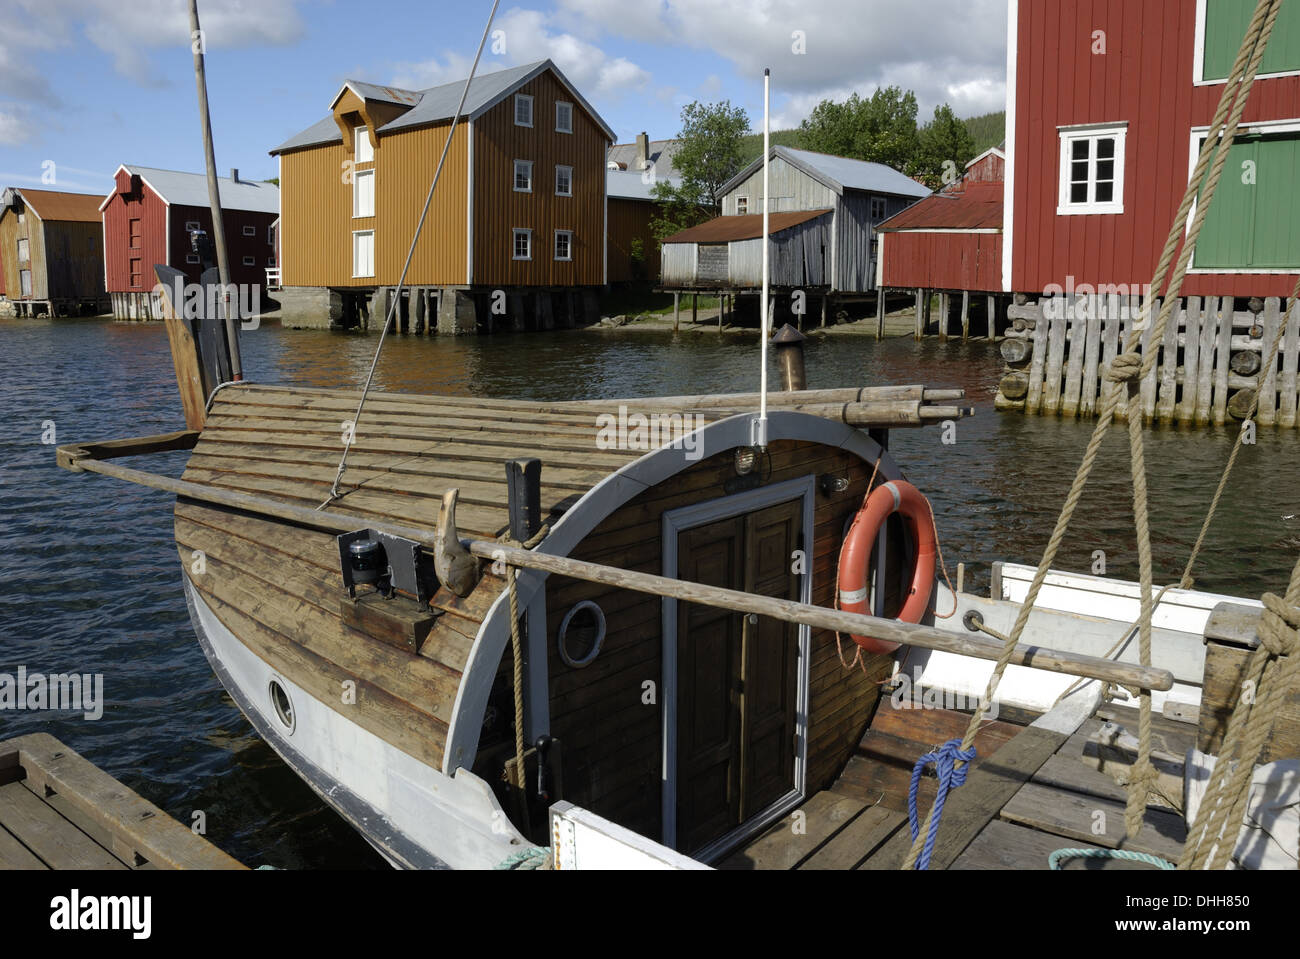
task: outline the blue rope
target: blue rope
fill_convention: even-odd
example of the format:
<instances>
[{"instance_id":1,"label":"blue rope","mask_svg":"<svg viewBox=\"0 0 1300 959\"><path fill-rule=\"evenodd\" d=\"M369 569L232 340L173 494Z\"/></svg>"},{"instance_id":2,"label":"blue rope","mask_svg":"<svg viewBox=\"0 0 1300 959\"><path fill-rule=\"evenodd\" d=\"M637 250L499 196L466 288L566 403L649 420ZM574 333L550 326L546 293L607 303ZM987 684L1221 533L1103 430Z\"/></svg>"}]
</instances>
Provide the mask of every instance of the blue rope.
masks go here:
<instances>
[{"instance_id":1,"label":"blue rope","mask_svg":"<svg viewBox=\"0 0 1300 959\"><path fill-rule=\"evenodd\" d=\"M515 871L522 871L535 870L544 868L549 858L551 851L549 847L531 847L513 853L502 862L493 867L494 870Z\"/></svg>"},{"instance_id":2,"label":"blue rope","mask_svg":"<svg viewBox=\"0 0 1300 959\"><path fill-rule=\"evenodd\" d=\"M914 766L908 796L908 811L911 834L914 843L919 833L919 827L917 811L917 797L920 781L924 768L931 763L935 765L938 787L929 829L925 843L914 866L919 870L927 870L948 792L964 784L970 764L975 758L977 753L974 747L964 751L960 748L962 740L957 737L947 742L936 751L921 756ZM959 768L956 764L960 760L966 763Z\"/></svg>"},{"instance_id":3,"label":"blue rope","mask_svg":"<svg viewBox=\"0 0 1300 959\"><path fill-rule=\"evenodd\" d=\"M1127 850L1105 849L1063 848L1055 851L1048 857L1049 870L1062 871L1061 861L1077 858L1111 859L1135 861L1155 866L1163 870L1176 870L1176 865L1156 856Z\"/></svg>"}]
</instances>

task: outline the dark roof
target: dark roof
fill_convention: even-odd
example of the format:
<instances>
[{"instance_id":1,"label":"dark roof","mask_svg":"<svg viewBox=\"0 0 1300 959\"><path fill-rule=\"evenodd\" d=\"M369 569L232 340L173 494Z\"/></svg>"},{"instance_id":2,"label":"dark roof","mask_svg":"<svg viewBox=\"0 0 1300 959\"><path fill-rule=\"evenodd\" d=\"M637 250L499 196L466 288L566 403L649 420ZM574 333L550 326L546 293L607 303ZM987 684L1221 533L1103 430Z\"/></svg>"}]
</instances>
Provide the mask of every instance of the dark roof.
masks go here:
<instances>
[{"instance_id":1,"label":"dark roof","mask_svg":"<svg viewBox=\"0 0 1300 959\"><path fill-rule=\"evenodd\" d=\"M979 182L969 184L960 192L936 194L921 201L879 224L875 229L879 232L947 229L952 230L1003 229L1003 184L999 182Z\"/></svg>"},{"instance_id":2,"label":"dark roof","mask_svg":"<svg viewBox=\"0 0 1300 959\"><path fill-rule=\"evenodd\" d=\"M412 106L409 110L380 127L378 133L387 133L412 127L434 124L452 119L465 86L464 78L421 91L409 91L349 80L343 85L364 98ZM473 119L490 109L516 89L549 68L612 141L614 135L611 129L549 59L473 77L461 116ZM272 155L302 147L341 142L342 137L332 114L305 129L270 151Z\"/></svg>"},{"instance_id":3,"label":"dark roof","mask_svg":"<svg viewBox=\"0 0 1300 959\"><path fill-rule=\"evenodd\" d=\"M662 243L705 243L747 240L761 237L763 229L763 214L748 214L719 217L666 238ZM817 210L769 213L770 232L774 234L833 212L830 208Z\"/></svg>"}]
</instances>

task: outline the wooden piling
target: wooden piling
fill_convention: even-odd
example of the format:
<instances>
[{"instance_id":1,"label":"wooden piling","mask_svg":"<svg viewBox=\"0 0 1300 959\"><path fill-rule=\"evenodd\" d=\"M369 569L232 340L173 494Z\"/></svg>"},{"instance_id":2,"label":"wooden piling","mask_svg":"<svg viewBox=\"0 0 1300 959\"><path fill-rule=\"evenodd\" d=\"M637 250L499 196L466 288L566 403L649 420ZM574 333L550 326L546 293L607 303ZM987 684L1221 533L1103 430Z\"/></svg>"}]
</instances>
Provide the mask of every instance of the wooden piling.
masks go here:
<instances>
[{"instance_id":1,"label":"wooden piling","mask_svg":"<svg viewBox=\"0 0 1300 959\"><path fill-rule=\"evenodd\" d=\"M1293 302L1286 326L1282 349L1282 369L1280 381L1280 396L1278 418L1278 425L1287 428L1294 428L1297 424L1297 368L1300 364L1300 311Z\"/></svg>"},{"instance_id":2,"label":"wooden piling","mask_svg":"<svg viewBox=\"0 0 1300 959\"><path fill-rule=\"evenodd\" d=\"M1068 328L1067 332L1068 348L1065 389L1062 399L1061 415L1073 418L1077 416L1079 409L1087 318L1091 311L1091 298L1077 294L1073 302L1068 308Z\"/></svg>"},{"instance_id":3,"label":"wooden piling","mask_svg":"<svg viewBox=\"0 0 1300 959\"><path fill-rule=\"evenodd\" d=\"M1159 390L1156 413L1159 422L1167 424L1173 421L1177 396L1178 340L1180 325L1185 324L1186 320L1184 311L1175 307L1165 328L1160 356L1156 359L1160 367L1159 378Z\"/></svg>"},{"instance_id":4,"label":"wooden piling","mask_svg":"<svg viewBox=\"0 0 1300 959\"><path fill-rule=\"evenodd\" d=\"M1231 342L1234 302L1233 297L1214 298L1216 317L1216 355L1212 422L1216 425L1223 425L1227 418L1228 382L1229 365L1231 356Z\"/></svg>"},{"instance_id":5,"label":"wooden piling","mask_svg":"<svg viewBox=\"0 0 1300 959\"><path fill-rule=\"evenodd\" d=\"M1187 301L1182 384L1183 392L1177 411L1178 424L1191 424L1195 419L1197 399L1199 388L1201 328L1201 301L1199 297L1189 297Z\"/></svg>"},{"instance_id":6,"label":"wooden piling","mask_svg":"<svg viewBox=\"0 0 1300 959\"><path fill-rule=\"evenodd\" d=\"M674 332L679 331L680 319L680 293L675 291L673 295L674 307Z\"/></svg>"},{"instance_id":7,"label":"wooden piling","mask_svg":"<svg viewBox=\"0 0 1300 959\"><path fill-rule=\"evenodd\" d=\"M691 314L691 321L693 326L698 322L698 293L692 293Z\"/></svg>"},{"instance_id":8,"label":"wooden piling","mask_svg":"<svg viewBox=\"0 0 1300 959\"><path fill-rule=\"evenodd\" d=\"M961 323L962 329L962 338L964 342L969 339L969 318L970 296L969 291L962 291Z\"/></svg>"},{"instance_id":9,"label":"wooden piling","mask_svg":"<svg viewBox=\"0 0 1300 959\"><path fill-rule=\"evenodd\" d=\"M1262 316L1263 333L1261 358L1264 363L1259 379L1259 404L1257 414L1257 422L1262 426L1273 426L1276 422L1277 388L1277 362L1267 363L1273 345L1281 330L1280 300L1276 297L1265 298Z\"/></svg>"},{"instance_id":10,"label":"wooden piling","mask_svg":"<svg viewBox=\"0 0 1300 959\"><path fill-rule=\"evenodd\" d=\"M951 302L951 295L945 291L940 294L940 310L938 334L940 342L946 342L948 335L948 331Z\"/></svg>"},{"instance_id":11,"label":"wooden piling","mask_svg":"<svg viewBox=\"0 0 1300 959\"><path fill-rule=\"evenodd\" d=\"M914 339L919 342L923 337L925 326L923 304L923 289L917 289L915 295L915 330Z\"/></svg>"},{"instance_id":12,"label":"wooden piling","mask_svg":"<svg viewBox=\"0 0 1300 959\"><path fill-rule=\"evenodd\" d=\"M1104 301L1102 297L1094 294L1089 299L1089 307L1085 333L1082 385L1079 406L1079 415L1087 417L1095 415L1097 411L1098 387L1098 366L1100 351L1102 316Z\"/></svg>"},{"instance_id":13,"label":"wooden piling","mask_svg":"<svg viewBox=\"0 0 1300 959\"><path fill-rule=\"evenodd\" d=\"M1041 408L1044 413L1055 414L1059 411L1061 400L1062 378L1068 307L1064 299L1058 298L1050 311L1051 315L1048 319L1048 345L1047 361L1045 366Z\"/></svg>"},{"instance_id":14,"label":"wooden piling","mask_svg":"<svg viewBox=\"0 0 1300 959\"><path fill-rule=\"evenodd\" d=\"M988 295L986 299L987 323L988 323L987 338L991 341L996 339L997 299L994 295Z\"/></svg>"},{"instance_id":15,"label":"wooden piling","mask_svg":"<svg viewBox=\"0 0 1300 959\"><path fill-rule=\"evenodd\" d=\"M886 300L884 288L877 288L876 318L877 322L876 337L877 341L883 339L884 334L886 311Z\"/></svg>"},{"instance_id":16,"label":"wooden piling","mask_svg":"<svg viewBox=\"0 0 1300 959\"><path fill-rule=\"evenodd\" d=\"M1028 413L1038 413L1041 409L1044 380L1045 355L1047 349L1049 325L1041 310L1033 331L1033 349L1030 367L1030 379L1025 408Z\"/></svg>"},{"instance_id":17,"label":"wooden piling","mask_svg":"<svg viewBox=\"0 0 1300 959\"><path fill-rule=\"evenodd\" d=\"M1209 297L1200 301L1200 344L1198 359L1198 380L1194 424L1198 426L1208 425L1211 421L1211 408L1214 385L1214 374L1217 328L1217 316L1213 303L1215 298Z\"/></svg>"}]
</instances>

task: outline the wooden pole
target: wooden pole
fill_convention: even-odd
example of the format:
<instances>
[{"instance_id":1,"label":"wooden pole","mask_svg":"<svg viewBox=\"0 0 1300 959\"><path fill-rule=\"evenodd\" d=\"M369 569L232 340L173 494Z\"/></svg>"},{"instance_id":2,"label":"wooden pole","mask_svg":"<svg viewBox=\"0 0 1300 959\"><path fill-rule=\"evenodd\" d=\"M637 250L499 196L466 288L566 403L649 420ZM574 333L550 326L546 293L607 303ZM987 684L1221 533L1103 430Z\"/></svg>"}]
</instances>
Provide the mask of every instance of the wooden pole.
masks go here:
<instances>
[{"instance_id":1,"label":"wooden pole","mask_svg":"<svg viewBox=\"0 0 1300 959\"><path fill-rule=\"evenodd\" d=\"M949 316L951 303L950 295L947 291L940 294L940 312L938 328L938 334L940 342L946 342L948 335Z\"/></svg>"},{"instance_id":2,"label":"wooden pole","mask_svg":"<svg viewBox=\"0 0 1300 959\"><path fill-rule=\"evenodd\" d=\"M996 321L997 313L996 298L993 294L986 297L986 306L988 327L987 332L987 338L991 341L996 338Z\"/></svg>"},{"instance_id":3,"label":"wooden pole","mask_svg":"<svg viewBox=\"0 0 1300 959\"><path fill-rule=\"evenodd\" d=\"M883 340L886 314L886 301L884 288L877 288L877 321L876 340Z\"/></svg>"},{"instance_id":4,"label":"wooden pole","mask_svg":"<svg viewBox=\"0 0 1300 959\"><path fill-rule=\"evenodd\" d=\"M915 293L915 330L914 339L919 342L923 337L925 325L924 321L923 300L923 290L918 288Z\"/></svg>"},{"instance_id":5,"label":"wooden pole","mask_svg":"<svg viewBox=\"0 0 1300 959\"><path fill-rule=\"evenodd\" d=\"M674 301L674 332L679 331L680 317L680 293L675 291L673 295Z\"/></svg>"},{"instance_id":6,"label":"wooden pole","mask_svg":"<svg viewBox=\"0 0 1300 959\"><path fill-rule=\"evenodd\" d=\"M969 317L970 295L969 291L963 290L962 295L961 320L963 342L969 339Z\"/></svg>"},{"instance_id":7,"label":"wooden pole","mask_svg":"<svg viewBox=\"0 0 1300 959\"><path fill-rule=\"evenodd\" d=\"M217 259L219 278L222 287L225 321L232 378L235 382L242 381L242 363L238 338L238 325L231 311L230 294L230 274L217 176L206 84L204 53L205 44L198 13L197 0L190 0L190 27L199 107L205 154L209 201L213 219L213 241Z\"/></svg>"},{"instance_id":8,"label":"wooden pole","mask_svg":"<svg viewBox=\"0 0 1300 959\"><path fill-rule=\"evenodd\" d=\"M691 312L691 320L693 327L698 321L698 293L692 293Z\"/></svg>"}]
</instances>

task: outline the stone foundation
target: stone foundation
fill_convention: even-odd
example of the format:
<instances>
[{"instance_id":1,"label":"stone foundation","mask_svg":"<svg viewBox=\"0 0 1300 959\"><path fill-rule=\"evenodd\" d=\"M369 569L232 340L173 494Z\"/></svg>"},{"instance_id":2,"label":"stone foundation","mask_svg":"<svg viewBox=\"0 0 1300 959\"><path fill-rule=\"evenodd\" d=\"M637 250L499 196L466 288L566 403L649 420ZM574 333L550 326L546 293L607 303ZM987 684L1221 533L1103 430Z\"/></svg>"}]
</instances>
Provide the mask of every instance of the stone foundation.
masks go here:
<instances>
[{"instance_id":1,"label":"stone foundation","mask_svg":"<svg viewBox=\"0 0 1300 959\"><path fill-rule=\"evenodd\" d=\"M280 304L279 319L282 327L297 329L343 329L343 295L325 288L315 287L284 287L275 294Z\"/></svg>"}]
</instances>

